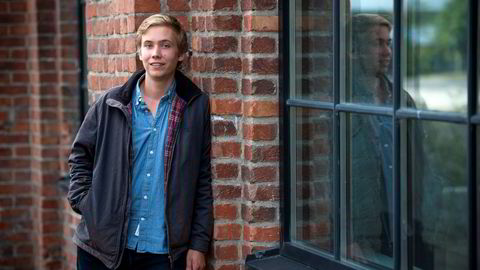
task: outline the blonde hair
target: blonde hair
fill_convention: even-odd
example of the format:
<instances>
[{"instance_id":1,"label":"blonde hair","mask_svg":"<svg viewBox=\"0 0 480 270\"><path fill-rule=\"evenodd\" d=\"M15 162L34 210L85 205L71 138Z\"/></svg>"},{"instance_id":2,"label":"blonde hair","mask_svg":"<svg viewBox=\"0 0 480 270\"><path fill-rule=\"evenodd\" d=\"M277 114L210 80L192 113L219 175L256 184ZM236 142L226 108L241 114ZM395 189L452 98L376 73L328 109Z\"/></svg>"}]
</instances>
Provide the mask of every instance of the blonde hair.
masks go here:
<instances>
[{"instance_id":1,"label":"blonde hair","mask_svg":"<svg viewBox=\"0 0 480 270\"><path fill-rule=\"evenodd\" d=\"M141 43L142 37L147 31L150 27L155 26L168 26L176 32L177 36L177 44L180 54L186 53L188 49L187 38L185 31L179 22L175 17L169 15L161 14L155 14L145 19L137 29L136 37L136 41L137 51L141 47Z\"/></svg>"}]
</instances>

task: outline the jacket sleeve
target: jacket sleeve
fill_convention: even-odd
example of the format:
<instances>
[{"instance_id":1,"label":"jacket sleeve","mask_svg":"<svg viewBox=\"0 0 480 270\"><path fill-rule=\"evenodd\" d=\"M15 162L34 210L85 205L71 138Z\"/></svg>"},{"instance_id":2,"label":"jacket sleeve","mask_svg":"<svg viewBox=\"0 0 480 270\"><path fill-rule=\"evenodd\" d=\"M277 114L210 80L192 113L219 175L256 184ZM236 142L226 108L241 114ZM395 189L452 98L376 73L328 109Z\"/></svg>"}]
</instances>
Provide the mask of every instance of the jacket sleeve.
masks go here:
<instances>
[{"instance_id":1,"label":"jacket sleeve","mask_svg":"<svg viewBox=\"0 0 480 270\"><path fill-rule=\"evenodd\" d=\"M202 156L201 154L199 177L197 181L195 205L193 214L193 218L190 241L190 249L198 250L204 253L208 252L213 230L213 199L212 192L211 153L211 120L209 100L206 98L203 133Z\"/></svg>"},{"instance_id":2,"label":"jacket sleeve","mask_svg":"<svg viewBox=\"0 0 480 270\"><path fill-rule=\"evenodd\" d=\"M73 143L68 162L70 169L70 183L68 193L68 200L73 210L77 213L81 214L81 203L88 193L90 189L92 181L94 158L95 154L97 122L96 104L94 104L88 111Z\"/></svg>"}]
</instances>

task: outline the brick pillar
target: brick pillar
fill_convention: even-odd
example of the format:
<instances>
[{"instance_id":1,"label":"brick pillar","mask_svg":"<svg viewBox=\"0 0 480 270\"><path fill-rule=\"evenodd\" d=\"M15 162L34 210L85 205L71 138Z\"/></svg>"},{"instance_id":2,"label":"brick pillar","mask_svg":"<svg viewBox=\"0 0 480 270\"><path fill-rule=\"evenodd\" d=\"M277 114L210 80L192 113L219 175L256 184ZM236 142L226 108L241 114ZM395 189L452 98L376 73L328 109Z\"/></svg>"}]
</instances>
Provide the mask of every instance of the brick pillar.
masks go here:
<instances>
[{"instance_id":1,"label":"brick pillar","mask_svg":"<svg viewBox=\"0 0 480 270\"><path fill-rule=\"evenodd\" d=\"M63 201L64 195L57 190L57 181L66 171L66 156L77 121L76 80L77 67L76 38L76 29L72 30L69 24L76 20L75 3L59 3L66 1L54 0L30 0L8 1L1 0L0 5L0 92L0 248L0 265L16 267L24 269L62 269L64 259L62 249L64 243L63 234L63 218L60 212L64 211Z\"/></svg>"},{"instance_id":2,"label":"brick pillar","mask_svg":"<svg viewBox=\"0 0 480 270\"><path fill-rule=\"evenodd\" d=\"M37 187L31 180L31 163L29 111L29 98L31 78L27 72L29 65L29 46L31 46L29 35L33 30L31 25L29 7L26 1L9 1L1 0L0 5L0 231L0 266L13 266L19 264L33 269L37 264L34 254L39 245L39 235L33 230L39 227L38 214L35 209L39 201L33 198Z\"/></svg>"},{"instance_id":3,"label":"brick pillar","mask_svg":"<svg viewBox=\"0 0 480 270\"><path fill-rule=\"evenodd\" d=\"M278 179L278 66L278 12L277 1L212 1L192 2L192 43L193 55L191 60L192 74L195 81L203 90L210 92L212 107L213 142L212 147L213 160L212 165L213 175L215 228L213 246L210 262L211 269L242 269L246 255L256 250L275 247L279 242Z\"/></svg>"},{"instance_id":4,"label":"brick pillar","mask_svg":"<svg viewBox=\"0 0 480 270\"><path fill-rule=\"evenodd\" d=\"M278 1L248 1L242 1L244 34L241 41L243 54L244 52L242 89L243 97L243 134L244 158L242 166L243 197L242 206L242 217L244 221L243 236L243 259L249 254L258 250L277 247L280 239L279 208L279 132L278 117L279 113L278 102L278 57L279 53L278 28Z\"/></svg>"},{"instance_id":5,"label":"brick pillar","mask_svg":"<svg viewBox=\"0 0 480 270\"><path fill-rule=\"evenodd\" d=\"M67 162L68 153L78 122L78 100L78 63L76 1L46 0L39 0L30 2L31 13L34 20L29 54L30 86L30 138L32 181L36 189L34 199L38 203L37 218L38 227L34 230L39 233L39 245L37 259L41 269L59 269L64 267L66 255L63 248L70 240L64 238L64 229L66 217L62 214L70 209L65 203L65 194L57 189L57 181L67 172Z\"/></svg>"}]
</instances>

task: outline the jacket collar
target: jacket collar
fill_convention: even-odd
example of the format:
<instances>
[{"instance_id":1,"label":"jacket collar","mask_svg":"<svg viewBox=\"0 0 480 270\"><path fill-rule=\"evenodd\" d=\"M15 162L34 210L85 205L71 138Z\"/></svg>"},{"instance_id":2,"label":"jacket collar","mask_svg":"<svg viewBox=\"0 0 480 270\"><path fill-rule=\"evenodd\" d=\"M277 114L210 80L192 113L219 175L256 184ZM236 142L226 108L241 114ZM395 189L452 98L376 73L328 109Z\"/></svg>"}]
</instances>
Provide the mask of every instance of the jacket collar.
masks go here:
<instances>
[{"instance_id":1,"label":"jacket collar","mask_svg":"<svg viewBox=\"0 0 480 270\"><path fill-rule=\"evenodd\" d=\"M131 102L132 95L135 90L136 84L143 74L145 74L145 69L140 70L135 72L128 80L128 81L119 88L114 89L110 94L110 98L114 99L126 106ZM198 95L202 92L193 82L180 71L177 70L175 73L176 87L176 94L187 103L193 98Z\"/></svg>"}]
</instances>

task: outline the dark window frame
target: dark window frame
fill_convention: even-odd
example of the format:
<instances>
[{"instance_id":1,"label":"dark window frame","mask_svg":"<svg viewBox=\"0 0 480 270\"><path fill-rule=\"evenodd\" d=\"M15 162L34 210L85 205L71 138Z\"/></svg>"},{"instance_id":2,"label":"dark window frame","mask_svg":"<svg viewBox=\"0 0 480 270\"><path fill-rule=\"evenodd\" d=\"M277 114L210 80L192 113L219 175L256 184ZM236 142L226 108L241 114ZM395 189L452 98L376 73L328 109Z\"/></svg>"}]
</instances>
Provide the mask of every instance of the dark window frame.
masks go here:
<instances>
[{"instance_id":1,"label":"dark window frame","mask_svg":"<svg viewBox=\"0 0 480 270\"><path fill-rule=\"evenodd\" d=\"M375 108L353 104L340 103L339 95L340 87L340 29L340 2L329 0L333 2L333 84L333 102L322 102L290 99L290 31L290 14L289 5L291 0L286 0L279 3L280 17L280 114L280 138L281 152L280 175L281 198L280 207L282 231L279 255L315 268L326 269L354 269L352 265L348 265L340 260L340 210L334 211L334 255L330 256L301 247L291 241L291 200L290 157L289 153L291 144L290 137L290 109L294 107L321 109L333 112L334 145L333 160L339 161L340 155L339 128L340 114L345 112L366 113L392 116L394 125L393 137L394 145L394 181L393 194L399 194L400 186L400 121L406 119L441 121L449 123L461 123L466 125L468 140L467 144L468 154L467 159L468 181L469 227L469 263L470 269L476 269L479 265L480 250L477 243L480 242L480 234L477 227L479 222L478 196L477 191L480 187L477 181L477 145L477 128L480 124L480 114L477 110L479 106L478 101L478 71L477 66L480 61L478 57L478 20L479 6L477 0L469 0L469 29L467 83L468 87L468 102L466 115L457 113L422 111L418 114L418 110L401 108L400 103L401 77L401 43L402 23L400 14L402 9L402 0L394 1L394 29L393 60L394 104L393 108ZM400 254L401 249L400 214L400 196L394 196L394 268L399 270L402 264ZM339 163L334 161L333 187L334 209L340 209L340 190Z\"/></svg>"}]
</instances>

